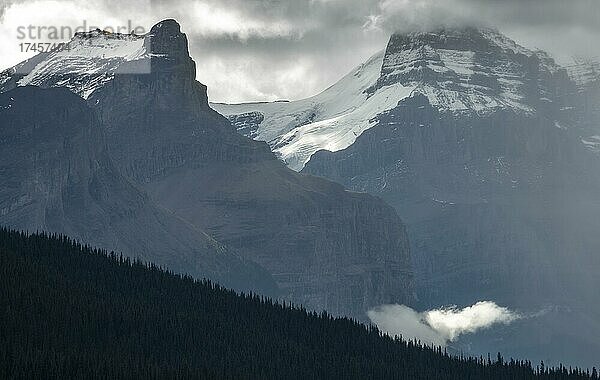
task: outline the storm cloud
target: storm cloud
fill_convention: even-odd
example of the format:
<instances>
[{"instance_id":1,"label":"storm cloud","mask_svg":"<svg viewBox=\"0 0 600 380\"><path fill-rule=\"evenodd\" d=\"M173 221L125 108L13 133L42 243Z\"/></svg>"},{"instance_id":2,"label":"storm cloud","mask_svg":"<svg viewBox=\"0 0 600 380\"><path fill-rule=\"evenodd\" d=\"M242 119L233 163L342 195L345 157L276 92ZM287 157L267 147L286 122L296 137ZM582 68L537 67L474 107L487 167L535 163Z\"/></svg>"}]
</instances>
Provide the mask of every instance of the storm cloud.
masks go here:
<instances>
[{"instance_id":1,"label":"storm cloud","mask_svg":"<svg viewBox=\"0 0 600 380\"><path fill-rule=\"evenodd\" d=\"M596 0L576 0L568 2L560 0L272 0L133 0L126 2L111 0L82 1L78 0L2 0L0 7L0 70L27 58L19 51L15 28L24 25L80 25L84 19L88 25L124 25L129 20L148 29L161 19L174 18L180 22L190 41L190 51L198 66L198 79L208 85L210 100L233 102L257 100L297 99L312 95L328 86L371 55L384 48L391 32L431 29L442 26L479 25L496 27L525 46L547 50L563 62L573 55L600 56L600 23L600 2Z\"/></svg>"}]
</instances>

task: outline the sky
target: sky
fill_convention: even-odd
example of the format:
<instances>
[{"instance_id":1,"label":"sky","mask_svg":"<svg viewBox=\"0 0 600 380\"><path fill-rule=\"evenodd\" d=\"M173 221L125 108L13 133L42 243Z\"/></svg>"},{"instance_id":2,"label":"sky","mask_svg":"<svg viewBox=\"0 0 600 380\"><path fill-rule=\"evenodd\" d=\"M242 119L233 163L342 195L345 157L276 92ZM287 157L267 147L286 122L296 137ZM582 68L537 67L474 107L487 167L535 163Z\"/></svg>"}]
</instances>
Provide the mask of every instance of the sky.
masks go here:
<instances>
[{"instance_id":1,"label":"sky","mask_svg":"<svg viewBox=\"0 0 600 380\"><path fill-rule=\"evenodd\" d=\"M197 78L208 86L210 100L220 102L267 101L282 99L297 100L316 94L330 85L373 54L384 48L391 33L466 25L495 27L526 47L547 50L563 63L571 56L600 57L600 0L313 0L107 0L0 0L0 71L33 55L21 51L21 42L36 42L31 37L20 38L19 27L36 26L97 26L101 28L131 25L148 29L162 19L173 18L179 21L190 42L190 52L197 64Z\"/></svg>"}]
</instances>

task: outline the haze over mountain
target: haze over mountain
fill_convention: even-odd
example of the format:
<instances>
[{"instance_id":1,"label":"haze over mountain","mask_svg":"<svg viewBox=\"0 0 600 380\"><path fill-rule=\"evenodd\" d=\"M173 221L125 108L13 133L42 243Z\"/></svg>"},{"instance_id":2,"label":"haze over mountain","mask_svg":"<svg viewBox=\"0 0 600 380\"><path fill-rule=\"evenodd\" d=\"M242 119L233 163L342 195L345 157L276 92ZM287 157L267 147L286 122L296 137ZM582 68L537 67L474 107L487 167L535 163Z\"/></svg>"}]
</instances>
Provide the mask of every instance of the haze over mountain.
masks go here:
<instances>
[{"instance_id":1,"label":"haze over mountain","mask_svg":"<svg viewBox=\"0 0 600 380\"><path fill-rule=\"evenodd\" d=\"M383 303L410 303L414 298L410 258L405 228L395 211L380 200L371 196L347 191L339 184L289 170L273 155L266 144L250 140L238 134L228 121L208 106L206 87L195 80L195 62L189 57L187 39L174 20L166 20L154 26L147 36L119 35L95 31L75 36L67 49L37 56L5 72L0 82L0 88L9 99L21 86L34 85L44 88L64 87L86 99L89 112L97 117L106 142L107 151L118 170L160 206L195 228L205 231L212 237L245 259L256 262L270 273L279 287L281 296L310 308L366 319L366 310ZM104 146L103 141L91 139L92 146ZM31 228L32 222L26 219L19 227ZM150 232L147 243L153 246L154 238ZM15 159L25 159L16 151Z\"/></svg>"},{"instance_id":2,"label":"haze over mountain","mask_svg":"<svg viewBox=\"0 0 600 380\"><path fill-rule=\"evenodd\" d=\"M600 187L598 147L598 78L595 63L581 62L567 68L559 66L547 53L524 48L494 29L469 27L393 34L384 52L377 54L319 95L302 101L212 106L231 120L242 134L266 141L291 168L335 180L351 190L376 194L394 206L406 223L416 275L417 297L422 308L447 304L469 305L486 298L539 316L534 319L521 321L497 334L488 333L483 344L476 337L464 349L488 350L491 341L511 352L523 352L550 360L564 355L591 363L600 351L596 337L600 335L600 309L595 291L600 285L600 243L597 232L600 228ZM556 343L567 335L569 343Z\"/></svg>"},{"instance_id":3,"label":"haze over mountain","mask_svg":"<svg viewBox=\"0 0 600 380\"><path fill-rule=\"evenodd\" d=\"M204 232L157 206L119 173L109 156L99 123L83 100L65 89L43 89L27 86L0 95L0 172L2 179L0 190L0 223L24 230L66 233L89 244L102 244L114 250L168 267L175 271L213 278L238 289L253 289L276 295L276 285L265 270L210 237Z\"/></svg>"}]
</instances>

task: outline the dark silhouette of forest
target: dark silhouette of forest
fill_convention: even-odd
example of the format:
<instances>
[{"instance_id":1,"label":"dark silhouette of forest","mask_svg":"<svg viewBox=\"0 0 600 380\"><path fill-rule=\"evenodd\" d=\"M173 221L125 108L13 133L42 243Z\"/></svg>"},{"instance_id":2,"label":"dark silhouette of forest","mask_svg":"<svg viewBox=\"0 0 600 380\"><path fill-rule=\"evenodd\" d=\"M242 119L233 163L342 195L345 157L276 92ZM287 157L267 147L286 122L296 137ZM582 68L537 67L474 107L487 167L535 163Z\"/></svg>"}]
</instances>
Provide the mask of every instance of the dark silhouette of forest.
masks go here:
<instances>
[{"instance_id":1,"label":"dark silhouette of forest","mask_svg":"<svg viewBox=\"0 0 600 380\"><path fill-rule=\"evenodd\" d=\"M148 378L270 379L599 379L596 370L545 367L542 363L534 365L527 361L505 359L498 355L491 358L452 357L439 348L426 347L414 341L406 341L383 334L377 329L346 318L335 318L325 313L308 312L304 308L273 301L254 294L239 294L206 280L199 281L111 253L81 245L63 236L40 234L30 235L0 228L0 379L89 379Z\"/></svg>"}]
</instances>

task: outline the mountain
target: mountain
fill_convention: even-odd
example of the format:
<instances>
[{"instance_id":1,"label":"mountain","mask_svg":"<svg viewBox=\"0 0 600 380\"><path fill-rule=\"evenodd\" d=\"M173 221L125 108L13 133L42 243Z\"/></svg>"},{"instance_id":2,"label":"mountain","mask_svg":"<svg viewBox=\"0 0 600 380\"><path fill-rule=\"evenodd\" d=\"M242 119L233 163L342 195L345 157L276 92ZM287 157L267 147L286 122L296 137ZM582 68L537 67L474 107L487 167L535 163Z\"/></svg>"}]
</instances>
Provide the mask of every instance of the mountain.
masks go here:
<instances>
[{"instance_id":1,"label":"mountain","mask_svg":"<svg viewBox=\"0 0 600 380\"><path fill-rule=\"evenodd\" d=\"M288 169L271 153L267 144L251 140L238 134L228 120L209 107L205 86L195 80L195 63L188 54L187 38L175 21L166 20L154 26L146 36L115 35L98 31L76 35L64 51L37 56L5 72L2 82L6 89L27 84L35 84L42 87L65 87L84 98L98 119L106 139L107 150L119 171L150 196L153 201L196 228L203 230L218 241L268 270L281 290L281 297L314 309L366 319L365 310L383 303L409 303L413 301L412 270L405 227L394 210L378 198L345 190L341 185ZM78 72L80 64L87 69Z\"/></svg>"},{"instance_id":2,"label":"mountain","mask_svg":"<svg viewBox=\"0 0 600 380\"><path fill-rule=\"evenodd\" d=\"M226 379L366 379L597 379L597 372L544 366L534 369L530 362L522 360L504 360L499 353L494 360L451 356L441 350L383 335L373 326L368 327L346 318L334 318L326 313L308 312L304 309L281 304L253 294L240 295L212 283L174 275L151 264L146 265L79 245L62 236L29 235L1 228L0 233L0 314L0 377L4 379L32 378L89 379L171 378Z\"/></svg>"},{"instance_id":3,"label":"mountain","mask_svg":"<svg viewBox=\"0 0 600 380\"><path fill-rule=\"evenodd\" d=\"M575 81L575 70L559 66L546 53L523 48L493 29L464 28L392 35L384 53L375 56L321 94L304 101L268 104L213 105L246 133L252 131L254 138L266 140L292 168L340 182L348 189L379 196L396 208L407 225L415 273L418 302L424 309L448 304L469 305L478 300L492 299L535 316L482 341L469 337L462 348L482 352L489 351L492 338L507 351L553 360L566 353L570 358L592 364L600 351L600 345L589 336L600 336L600 311L594 289L600 287L600 240L596 231L600 230L600 185L598 157L590 147L590 136L598 135L597 103L591 98L594 88L589 69L578 68L584 81ZM363 108L372 98L394 91L397 97L378 103L386 109L363 114L364 120L345 122L347 116ZM349 131L354 136L331 148L329 136L343 136ZM329 96L344 93L346 88L357 97ZM296 116L310 114L310 120Z\"/></svg>"},{"instance_id":4,"label":"mountain","mask_svg":"<svg viewBox=\"0 0 600 380\"><path fill-rule=\"evenodd\" d=\"M175 271L200 277L208 277L239 289L254 289L276 295L276 286L266 271L215 240L202 231L157 206L118 172L108 154L100 126L92 111L81 98L64 89L44 89L28 86L0 94L0 174L2 181L0 188L0 223L20 229L66 233L88 244L101 244L111 249L168 267Z\"/></svg>"},{"instance_id":5,"label":"mountain","mask_svg":"<svg viewBox=\"0 0 600 380\"><path fill-rule=\"evenodd\" d=\"M539 89L552 98L556 87L569 85L566 75L545 53L529 51L492 29L446 31L441 35L434 33L413 33L409 35L393 35L387 49L376 54L322 93L308 99L290 102L231 104L211 104L217 111L227 116L242 133L255 139L268 142L272 149L294 170L301 170L315 152L322 149L334 152L347 148L366 130L376 125L378 116L396 107L398 102L416 93L425 94L437 108L446 112L466 114L485 114L501 109L511 109L523 113L530 113L547 99L535 98L536 87L535 78L552 77L553 82L543 83L549 88Z\"/></svg>"}]
</instances>

